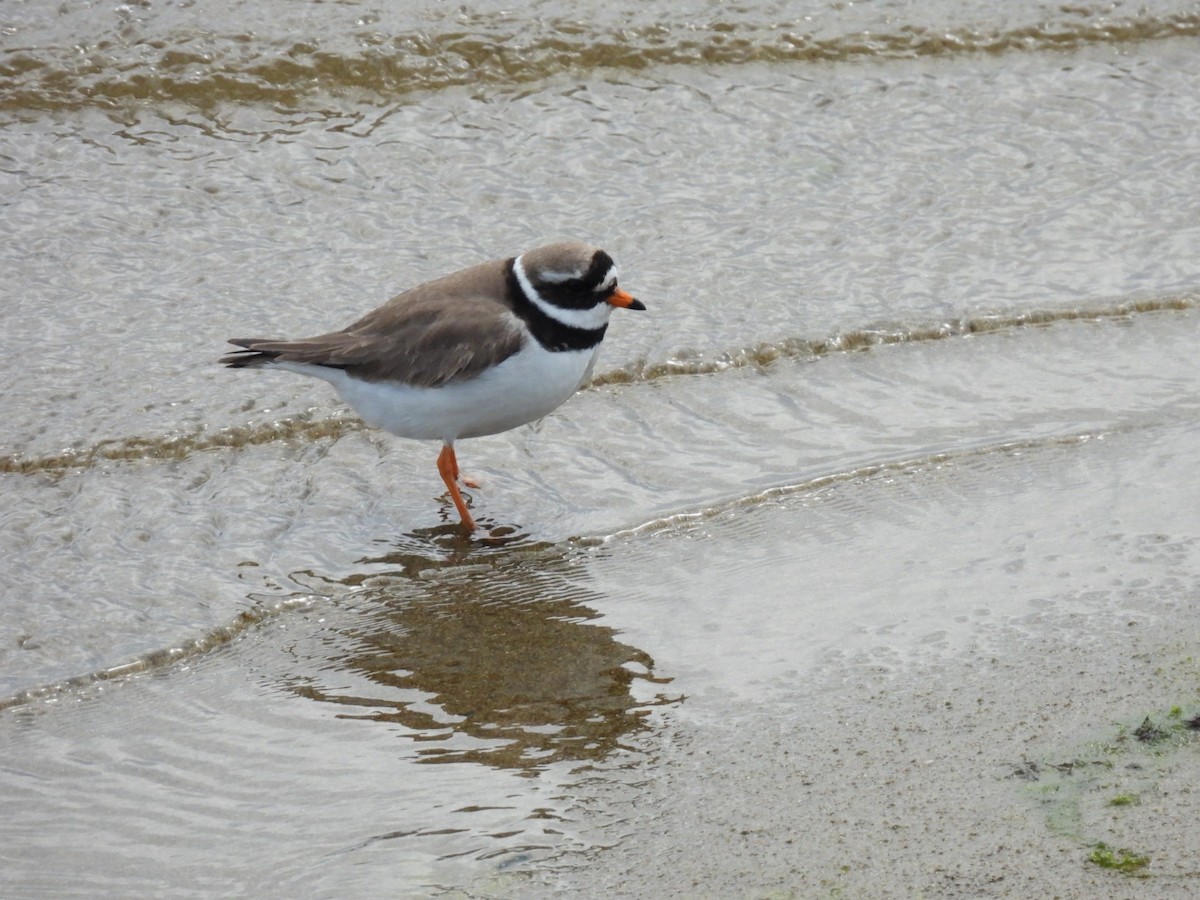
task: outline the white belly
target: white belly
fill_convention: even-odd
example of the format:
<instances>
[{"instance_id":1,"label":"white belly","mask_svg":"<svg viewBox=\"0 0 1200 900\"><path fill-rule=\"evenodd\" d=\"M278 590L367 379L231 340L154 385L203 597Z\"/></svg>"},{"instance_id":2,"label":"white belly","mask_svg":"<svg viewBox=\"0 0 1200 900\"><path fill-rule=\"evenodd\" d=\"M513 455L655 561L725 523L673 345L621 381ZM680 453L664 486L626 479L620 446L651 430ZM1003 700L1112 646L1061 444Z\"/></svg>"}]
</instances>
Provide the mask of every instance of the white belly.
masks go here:
<instances>
[{"instance_id":1,"label":"white belly","mask_svg":"<svg viewBox=\"0 0 1200 900\"><path fill-rule=\"evenodd\" d=\"M402 437L450 442L457 438L466 438L498 433L541 418L565 402L589 377L600 347L579 351L549 352L536 345L527 347L497 366L472 379L431 388L379 382L365 382L350 378L342 370L316 366L276 363L275 367L317 377L332 384L344 401L356 410L368 424Z\"/></svg>"}]
</instances>

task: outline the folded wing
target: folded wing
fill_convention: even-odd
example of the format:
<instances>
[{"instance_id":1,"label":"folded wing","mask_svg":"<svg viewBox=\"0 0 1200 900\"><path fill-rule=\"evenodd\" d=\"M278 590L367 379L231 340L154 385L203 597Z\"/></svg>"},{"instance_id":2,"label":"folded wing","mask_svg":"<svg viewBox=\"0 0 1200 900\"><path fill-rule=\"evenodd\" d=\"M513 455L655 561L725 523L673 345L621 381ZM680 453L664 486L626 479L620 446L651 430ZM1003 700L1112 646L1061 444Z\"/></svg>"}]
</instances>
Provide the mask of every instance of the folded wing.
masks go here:
<instances>
[{"instance_id":1,"label":"folded wing","mask_svg":"<svg viewBox=\"0 0 1200 900\"><path fill-rule=\"evenodd\" d=\"M297 340L233 339L229 342L244 349L228 354L219 361L230 367L263 367L281 364L338 368L366 381L395 381L414 386L433 387L476 375L508 358L522 347L523 333L519 321L506 305L486 296L458 295L449 303L444 295L417 290L394 299L341 331Z\"/></svg>"}]
</instances>

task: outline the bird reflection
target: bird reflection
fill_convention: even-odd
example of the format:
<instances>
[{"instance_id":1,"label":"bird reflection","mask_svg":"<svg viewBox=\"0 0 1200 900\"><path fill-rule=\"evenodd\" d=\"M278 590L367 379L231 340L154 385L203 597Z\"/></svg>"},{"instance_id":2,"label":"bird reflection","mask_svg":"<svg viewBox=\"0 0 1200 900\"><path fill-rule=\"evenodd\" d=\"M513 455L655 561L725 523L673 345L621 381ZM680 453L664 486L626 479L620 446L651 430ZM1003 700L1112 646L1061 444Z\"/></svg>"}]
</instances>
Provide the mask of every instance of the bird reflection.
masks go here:
<instances>
[{"instance_id":1,"label":"bird reflection","mask_svg":"<svg viewBox=\"0 0 1200 900\"><path fill-rule=\"evenodd\" d=\"M385 554L360 560L365 572L343 580L359 588L358 617L337 627L336 652L325 661L336 670L291 687L306 697L349 707L342 716L401 725L420 746L417 758L427 762L471 761L528 771L558 760L602 760L642 728L651 707L675 701L650 688L633 695L634 683L663 684L653 673L653 660L645 653L618 640L614 629L592 622L599 614L586 603L602 599L586 586L582 553L527 542L521 534L477 552L432 561L422 535L403 538ZM355 675L353 687L344 687L347 673Z\"/></svg>"}]
</instances>

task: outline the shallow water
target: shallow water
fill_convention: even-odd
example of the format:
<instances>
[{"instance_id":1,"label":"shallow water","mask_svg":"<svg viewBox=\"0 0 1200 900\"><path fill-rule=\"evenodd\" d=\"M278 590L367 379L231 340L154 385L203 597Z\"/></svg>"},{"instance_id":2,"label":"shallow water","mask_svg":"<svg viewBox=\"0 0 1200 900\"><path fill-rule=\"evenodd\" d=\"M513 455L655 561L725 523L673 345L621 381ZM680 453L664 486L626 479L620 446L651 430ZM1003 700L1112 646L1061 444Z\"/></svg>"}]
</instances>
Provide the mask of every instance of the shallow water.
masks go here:
<instances>
[{"instance_id":1,"label":"shallow water","mask_svg":"<svg viewBox=\"0 0 1200 900\"><path fill-rule=\"evenodd\" d=\"M687 878L640 882L629 874L679 850L716 773L739 770L766 833L794 833L793 805L762 800L787 766L776 741L816 711L821 727L789 740L814 755L845 704L884 702L899 717L936 681L981 685L997 760L1021 756L1004 742L1041 692L1063 691L1044 646L1162 650L1146 635L1197 634L1195 477L1200 220L1200 68L1194 7L1165 3L1123 8L881 4L659 8L448 12L436 4L383 12L351 4L55 7L37 3L6 9L0 46L0 207L2 214L0 502L0 797L4 895L131 893L362 896L460 890L502 897L561 885L635 895L689 893ZM215 366L229 335L313 333L340 325L408 284L566 234L603 243L649 311L615 315L595 383L540 424L459 447L486 539L460 536L434 468L435 447L369 432L318 382ZM1023 889L1083 896L1107 889L1084 858L1095 829L1050 829L990 770L962 766L936 783L910 781L912 820L930 839L883 857L885 869L915 891L951 890L913 860L949 853L933 807L971 808L977 785L1047 857ZM815 820L803 850L779 844L742 866L705 830L682 857L717 894L874 888L836 875L869 834L833 820ZM1124 678L1123 705L1104 720L1084 698L1055 735L1061 746L1160 700L1138 695L1114 652L1079 674L1081 694ZM1187 854L1159 853L1157 889L1186 889ZM872 818L850 775L815 782ZM1000 681L979 674L977 653L1018 660ZM862 744L892 772L885 731L865 730ZM977 740L975 722L945 720L945 742ZM969 874L987 867L972 845L953 864ZM1187 679L1160 665L1164 697ZM1134 638L1111 623L1131 617L1148 625Z\"/></svg>"}]
</instances>

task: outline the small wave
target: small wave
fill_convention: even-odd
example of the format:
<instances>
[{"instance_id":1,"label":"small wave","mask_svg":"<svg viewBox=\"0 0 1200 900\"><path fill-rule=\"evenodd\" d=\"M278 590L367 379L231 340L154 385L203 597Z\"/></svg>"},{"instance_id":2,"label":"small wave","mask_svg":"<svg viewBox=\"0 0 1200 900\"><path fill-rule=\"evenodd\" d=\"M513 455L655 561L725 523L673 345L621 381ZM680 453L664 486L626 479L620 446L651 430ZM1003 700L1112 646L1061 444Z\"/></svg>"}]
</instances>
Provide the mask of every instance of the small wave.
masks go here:
<instances>
[{"instance_id":1,"label":"small wave","mask_svg":"<svg viewBox=\"0 0 1200 900\"><path fill-rule=\"evenodd\" d=\"M591 381L593 386L651 381L675 376L713 374L730 369L767 366L778 361L817 358L834 353L866 350L885 345L931 341L1075 321L1089 322L1126 318L1145 313L1195 309L1199 298L1192 296L1150 299L1091 309L1053 309L990 314L926 325L862 328L839 333L825 338L792 338L765 342L724 354L716 358L679 358L655 364L638 364L600 374Z\"/></svg>"},{"instance_id":2,"label":"small wave","mask_svg":"<svg viewBox=\"0 0 1200 900\"><path fill-rule=\"evenodd\" d=\"M0 474L61 474L75 468L89 468L108 461L157 460L181 460L197 452L221 449L233 449L279 441L300 439L310 441L335 438L365 427L361 421L349 415L328 418L280 420L256 426L233 427L211 434L202 433L151 438L136 437L106 440L89 447L65 449L55 454L37 457L15 455L0 457Z\"/></svg>"},{"instance_id":3,"label":"small wave","mask_svg":"<svg viewBox=\"0 0 1200 900\"><path fill-rule=\"evenodd\" d=\"M784 360L818 359L834 353L860 351L886 345L932 341L1063 323L1126 319L1141 314L1196 309L1199 299L1195 295L1134 301L1093 309L1055 309L989 314L926 325L859 328L823 338L790 338L765 342L709 358L680 358L654 364L638 363L594 376L590 387L644 383L679 376L709 375L749 367L765 367ZM58 476L74 469L93 467L101 463L143 460L181 460L195 453L221 449L236 449L287 440L315 441L333 439L368 427L359 419L348 414L325 418L280 420L260 425L235 427L216 432L148 438L138 437L107 440L91 446L43 456L0 455L0 474Z\"/></svg>"},{"instance_id":4,"label":"small wave","mask_svg":"<svg viewBox=\"0 0 1200 900\"><path fill-rule=\"evenodd\" d=\"M168 34L131 45L120 38L64 48L27 46L0 55L0 109L11 111L125 106L131 102L176 102L202 109L229 102L264 103L292 109L313 96L352 96L389 102L413 93L466 85L527 83L561 74L601 69L635 71L663 65L830 62L1074 49L1097 44L1121 44L1200 35L1200 12L1112 19L1101 16L1081 18L1065 14L1061 19L1002 30L962 27L945 29L889 22L890 30L862 31L825 37L808 33L806 22L788 21L769 24L729 21L652 24L597 29L562 20L517 21L508 16L494 20L477 17L467 25L469 32L387 34L373 31L350 35L351 43L343 47L312 38L271 41L257 34Z\"/></svg>"},{"instance_id":5,"label":"small wave","mask_svg":"<svg viewBox=\"0 0 1200 900\"><path fill-rule=\"evenodd\" d=\"M1097 431L1035 439L1013 441L934 453L918 457L870 464L839 472L825 474L804 481L773 486L752 495L736 497L692 511L674 514L653 520L600 537L576 539L580 546L592 547L623 539L660 532L694 528L731 513L756 508L783 498L813 494L842 484L868 482L882 479L916 475L946 466L959 465L988 457L1011 456L1033 451L1073 446L1107 437L1112 431Z\"/></svg>"},{"instance_id":6,"label":"small wave","mask_svg":"<svg viewBox=\"0 0 1200 900\"><path fill-rule=\"evenodd\" d=\"M0 711L82 690L131 675L162 669L208 653L231 642L241 634L274 617L292 610L308 608L315 602L314 597L302 596L288 598L248 608L237 614L233 621L215 628L206 634L171 647L155 650L123 663L94 672L23 690L7 697L0 697Z\"/></svg>"}]
</instances>

